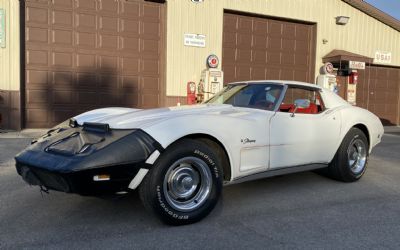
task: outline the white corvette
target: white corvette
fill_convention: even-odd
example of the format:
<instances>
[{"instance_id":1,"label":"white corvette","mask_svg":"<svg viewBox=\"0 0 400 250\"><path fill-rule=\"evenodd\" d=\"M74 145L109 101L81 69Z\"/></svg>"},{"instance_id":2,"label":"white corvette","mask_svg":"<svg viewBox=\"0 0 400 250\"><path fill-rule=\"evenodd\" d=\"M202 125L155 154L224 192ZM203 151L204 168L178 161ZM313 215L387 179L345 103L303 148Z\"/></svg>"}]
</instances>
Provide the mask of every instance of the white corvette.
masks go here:
<instances>
[{"instance_id":1,"label":"white corvette","mask_svg":"<svg viewBox=\"0 0 400 250\"><path fill-rule=\"evenodd\" d=\"M30 184L40 186L45 192L49 189L86 195L128 191L138 188L143 204L167 223L176 225L192 223L204 218L215 206L221 193L223 184L231 184L265 177L321 168L331 177L346 182L356 181L364 174L371 149L379 143L384 132L380 120L369 111L350 105L334 93L312 84L284 81L250 81L229 84L211 99L200 105L143 110L126 108L107 108L90 111L77 116L51 130L47 134L32 142L32 145L16 156L17 172Z\"/></svg>"}]
</instances>

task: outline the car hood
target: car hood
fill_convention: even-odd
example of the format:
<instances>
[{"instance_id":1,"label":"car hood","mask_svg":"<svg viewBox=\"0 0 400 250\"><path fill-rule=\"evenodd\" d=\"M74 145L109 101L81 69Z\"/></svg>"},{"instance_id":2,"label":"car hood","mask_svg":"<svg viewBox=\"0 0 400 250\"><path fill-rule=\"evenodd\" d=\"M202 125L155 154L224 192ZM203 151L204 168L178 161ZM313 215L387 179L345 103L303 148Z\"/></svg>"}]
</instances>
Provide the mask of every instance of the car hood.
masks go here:
<instances>
[{"instance_id":1,"label":"car hood","mask_svg":"<svg viewBox=\"0 0 400 250\"><path fill-rule=\"evenodd\" d=\"M107 108L90 111L74 117L74 118L80 126L85 122L105 123L109 124L110 128L119 129L144 128L153 124L156 123L173 118L184 116L197 115L195 116L204 115L212 115L236 117L238 118L249 119L249 115L253 111L250 109L233 107L232 105L222 104L202 104L198 105L172 107L167 108L147 109L115 108Z\"/></svg>"}]
</instances>

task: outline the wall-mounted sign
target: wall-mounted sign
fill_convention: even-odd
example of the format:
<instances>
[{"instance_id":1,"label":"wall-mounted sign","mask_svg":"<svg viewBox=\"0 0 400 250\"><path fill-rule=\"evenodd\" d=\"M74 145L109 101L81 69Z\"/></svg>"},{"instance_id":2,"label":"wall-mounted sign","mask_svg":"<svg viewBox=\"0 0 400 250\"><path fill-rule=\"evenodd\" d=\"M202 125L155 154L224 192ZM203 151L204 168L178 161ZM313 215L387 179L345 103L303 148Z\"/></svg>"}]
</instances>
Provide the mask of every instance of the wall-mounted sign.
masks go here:
<instances>
[{"instance_id":1,"label":"wall-mounted sign","mask_svg":"<svg viewBox=\"0 0 400 250\"><path fill-rule=\"evenodd\" d=\"M1 48L5 48L6 46L6 35L5 18L5 11L4 9L0 9L0 46Z\"/></svg>"},{"instance_id":2,"label":"wall-mounted sign","mask_svg":"<svg viewBox=\"0 0 400 250\"><path fill-rule=\"evenodd\" d=\"M206 40L205 42L206 37L205 35L199 34L184 34L184 44L185 46L200 47L205 47L206 45Z\"/></svg>"},{"instance_id":3,"label":"wall-mounted sign","mask_svg":"<svg viewBox=\"0 0 400 250\"><path fill-rule=\"evenodd\" d=\"M365 62L353 61L349 61L349 68L352 69L359 69L364 70L365 68Z\"/></svg>"},{"instance_id":4,"label":"wall-mounted sign","mask_svg":"<svg viewBox=\"0 0 400 250\"><path fill-rule=\"evenodd\" d=\"M390 52L376 51L375 54L374 63L383 63L387 64L391 63L392 55L392 53Z\"/></svg>"},{"instance_id":5,"label":"wall-mounted sign","mask_svg":"<svg viewBox=\"0 0 400 250\"><path fill-rule=\"evenodd\" d=\"M208 56L207 59L207 66L210 68L217 68L219 64L219 60L217 56L213 54L212 54Z\"/></svg>"}]
</instances>

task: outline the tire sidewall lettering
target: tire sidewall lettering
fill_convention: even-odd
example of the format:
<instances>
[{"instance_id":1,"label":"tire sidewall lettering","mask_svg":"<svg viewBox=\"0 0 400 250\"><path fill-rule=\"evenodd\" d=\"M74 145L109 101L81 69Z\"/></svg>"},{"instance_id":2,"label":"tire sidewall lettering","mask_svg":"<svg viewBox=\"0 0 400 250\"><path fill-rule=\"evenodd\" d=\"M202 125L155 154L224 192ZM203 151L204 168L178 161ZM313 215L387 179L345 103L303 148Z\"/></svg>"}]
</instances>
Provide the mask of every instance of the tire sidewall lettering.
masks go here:
<instances>
[{"instance_id":1,"label":"tire sidewall lettering","mask_svg":"<svg viewBox=\"0 0 400 250\"><path fill-rule=\"evenodd\" d=\"M207 162L210 168L213 172L215 176L215 178L219 178L219 171L216 162L210 157L205 153L198 149L195 149L193 153L201 158Z\"/></svg>"},{"instance_id":2,"label":"tire sidewall lettering","mask_svg":"<svg viewBox=\"0 0 400 250\"><path fill-rule=\"evenodd\" d=\"M182 213L171 208L167 202L164 197L164 191L162 185L157 185L156 188L156 198L162 212L171 217L174 219L183 220L188 220L192 217L186 213ZM211 171L214 181L220 177L219 172L216 160L215 160L206 153L199 149L195 149L191 152L195 157L199 158L205 162L209 167ZM164 175L167 171L167 168L164 172ZM174 160L178 160L180 158L178 158Z\"/></svg>"},{"instance_id":3,"label":"tire sidewall lettering","mask_svg":"<svg viewBox=\"0 0 400 250\"><path fill-rule=\"evenodd\" d=\"M172 217L172 218L181 220L185 220L189 219L189 215L180 215L169 208L169 206L165 201L162 194L163 190L162 190L161 186L158 185L156 188L157 200L159 204L161 209L167 214Z\"/></svg>"},{"instance_id":4,"label":"tire sidewall lettering","mask_svg":"<svg viewBox=\"0 0 400 250\"><path fill-rule=\"evenodd\" d=\"M183 139L182 141L173 145L166 149L166 152L162 154L160 158L150 171L150 175L146 176L147 180L146 184L141 191L141 197L143 202L158 215L159 218L168 224L177 225L183 225L193 223L203 218L209 214L215 206L222 191L222 179L223 173L220 167L220 161L217 154L204 142L191 139ZM207 166L211 175L208 175L211 181L210 191L206 200L199 206L195 209L189 210L179 210L170 205L167 196L169 186L164 183L171 167L175 166L174 163L186 157L196 158L202 161L203 168ZM145 187L149 188L146 191Z\"/></svg>"}]
</instances>

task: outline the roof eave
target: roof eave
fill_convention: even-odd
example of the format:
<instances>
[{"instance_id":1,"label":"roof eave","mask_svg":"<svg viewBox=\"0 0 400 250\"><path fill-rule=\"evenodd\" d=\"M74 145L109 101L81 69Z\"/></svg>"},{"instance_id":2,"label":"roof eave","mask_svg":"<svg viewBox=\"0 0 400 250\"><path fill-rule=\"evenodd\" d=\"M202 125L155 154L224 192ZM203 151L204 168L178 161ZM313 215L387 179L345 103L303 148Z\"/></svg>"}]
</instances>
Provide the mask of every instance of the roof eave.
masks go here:
<instances>
[{"instance_id":1,"label":"roof eave","mask_svg":"<svg viewBox=\"0 0 400 250\"><path fill-rule=\"evenodd\" d=\"M385 13L371 5L361 0L341 0L344 2L361 11L374 18L383 23L400 32L400 21L393 17Z\"/></svg>"}]
</instances>

